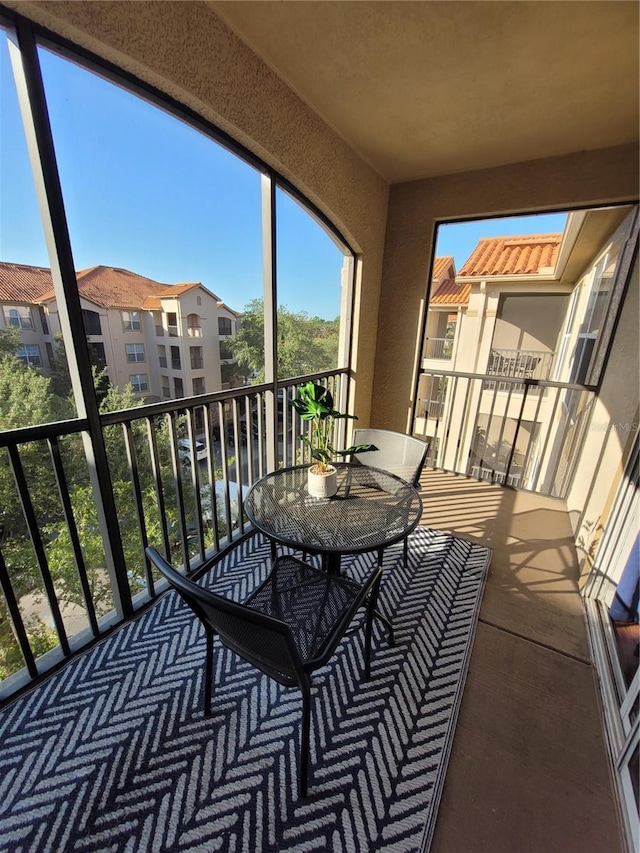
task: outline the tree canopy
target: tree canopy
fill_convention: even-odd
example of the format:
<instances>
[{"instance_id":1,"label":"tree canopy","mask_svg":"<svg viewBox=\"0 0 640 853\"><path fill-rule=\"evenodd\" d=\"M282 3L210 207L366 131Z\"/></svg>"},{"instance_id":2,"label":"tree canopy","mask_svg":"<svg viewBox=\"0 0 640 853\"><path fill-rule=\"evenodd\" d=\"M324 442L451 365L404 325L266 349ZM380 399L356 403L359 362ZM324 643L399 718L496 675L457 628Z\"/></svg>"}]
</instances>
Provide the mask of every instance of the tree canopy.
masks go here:
<instances>
[{"instance_id":1,"label":"tree canopy","mask_svg":"<svg viewBox=\"0 0 640 853\"><path fill-rule=\"evenodd\" d=\"M339 318L332 320L309 316L306 312L291 313L285 306L279 306L277 316L278 377L284 379L333 369L337 366L339 331ZM237 335L227 342L237 362L237 370L250 381L257 383L263 382L265 378L264 337L264 309L263 300L257 299L252 301L245 307Z\"/></svg>"}]
</instances>

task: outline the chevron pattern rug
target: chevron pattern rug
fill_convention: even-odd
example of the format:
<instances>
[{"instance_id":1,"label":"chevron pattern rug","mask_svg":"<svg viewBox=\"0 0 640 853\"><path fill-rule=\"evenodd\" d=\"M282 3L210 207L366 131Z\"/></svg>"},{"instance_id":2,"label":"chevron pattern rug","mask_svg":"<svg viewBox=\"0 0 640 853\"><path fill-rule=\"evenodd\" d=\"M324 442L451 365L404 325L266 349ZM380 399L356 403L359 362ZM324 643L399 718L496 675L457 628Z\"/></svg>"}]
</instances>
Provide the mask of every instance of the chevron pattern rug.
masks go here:
<instances>
[{"instance_id":1,"label":"chevron pattern rug","mask_svg":"<svg viewBox=\"0 0 640 853\"><path fill-rule=\"evenodd\" d=\"M276 851L333 851L337 853L427 851L432 836L491 550L423 527L410 536L409 567L403 567L401 544L387 550L379 605L393 620L397 644L390 648L381 629L375 628L371 680L362 681L362 634L347 636L330 663L315 678L309 797L301 801L296 794L300 693L283 688L216 645L213 715L204 719L202 708L204 633L174 591L166 592L149 610L0 712L0 850L14 853L206 851L253 853ZM248 539L214 569L216 590L242 599L267 572L269 548L258 536ZM344 569L355 576L372 566L372 554L344 560Z\"/></svg>"}]
</instances>

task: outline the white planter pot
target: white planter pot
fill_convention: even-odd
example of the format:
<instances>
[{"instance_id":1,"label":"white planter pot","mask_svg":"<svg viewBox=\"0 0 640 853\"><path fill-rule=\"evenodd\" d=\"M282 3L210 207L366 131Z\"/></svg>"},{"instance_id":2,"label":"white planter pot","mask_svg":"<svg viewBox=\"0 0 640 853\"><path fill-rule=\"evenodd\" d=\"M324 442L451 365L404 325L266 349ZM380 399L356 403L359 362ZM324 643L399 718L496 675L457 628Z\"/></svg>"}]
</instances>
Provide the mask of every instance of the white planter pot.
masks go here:
<instances>
[{"instance_id":1,"label":"white planter pot","mask_svg":"<svg viewBox=\"0 0 640 853\"><path fill-rule=\"evenodd\" d=\"M336 494L337 490L337 470L331 466L329 471L325 473L317 473L311 469L315 466L310 466L308 473L308 491L311 496L318 498L329 498Z\"/></svg>"}]
</instances>

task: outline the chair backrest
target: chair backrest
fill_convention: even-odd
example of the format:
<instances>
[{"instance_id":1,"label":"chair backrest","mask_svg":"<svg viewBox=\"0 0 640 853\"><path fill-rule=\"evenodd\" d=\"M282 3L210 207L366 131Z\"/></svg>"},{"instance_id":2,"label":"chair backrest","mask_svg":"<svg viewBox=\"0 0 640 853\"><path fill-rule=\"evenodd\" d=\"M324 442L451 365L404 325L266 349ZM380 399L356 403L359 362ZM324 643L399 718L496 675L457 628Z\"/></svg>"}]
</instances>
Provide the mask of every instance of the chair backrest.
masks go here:
<instances>
[{"instance_id":1,"label":"chair backrest","mask_svg":"<svg viewBox=\"0 0 640 853\"><path fill-rule=\"evenodd\" d=\"M416 487L419 485L420 476L425 463L429 447L429 443L405 434L387 430L368 428L356 428L353 433L352 440L353 445L366 444L371 444L375 446L376 450L362 452L354 455L351 461L385 470L397 476Z\"/></svg>"},{"instance_id":2,"label":"chair backrest","mask_svg":"<svg viewBox=\"0 0 640 853\"><path fill-rule=\"evenodd\" d=\"M239 603L218 595L198 585L177 571L155 548L147 547L146 553L150 561L177 591L208 631L218 635L224 644L262 671L282 682L298 681L302 665L289 628L284 622Z\"/></svg>"}]
</instances>

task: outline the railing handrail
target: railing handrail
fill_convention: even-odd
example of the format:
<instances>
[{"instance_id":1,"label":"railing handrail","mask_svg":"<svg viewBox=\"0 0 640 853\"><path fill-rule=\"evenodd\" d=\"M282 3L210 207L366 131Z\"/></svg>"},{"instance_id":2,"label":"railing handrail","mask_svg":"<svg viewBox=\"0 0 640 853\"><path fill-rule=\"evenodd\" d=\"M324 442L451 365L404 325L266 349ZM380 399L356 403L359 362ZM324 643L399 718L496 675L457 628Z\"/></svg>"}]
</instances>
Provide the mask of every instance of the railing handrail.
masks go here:
<instances>
[{"instance_id":1,"label":"railing handrail","mask_svg":"<svg viewBox=\"0 0 640 853\"><path fill-rule=\"evenodd\" d=\"M473 373L454 370L442 370L422 369L421 374L425 375L455 377L480 380L485 380L491 382L497 381L520 385L536 386L572 390L597 392L597 386L557 381L518 377L500 376L493 374Z\"/></svg>"}]
</instances>

